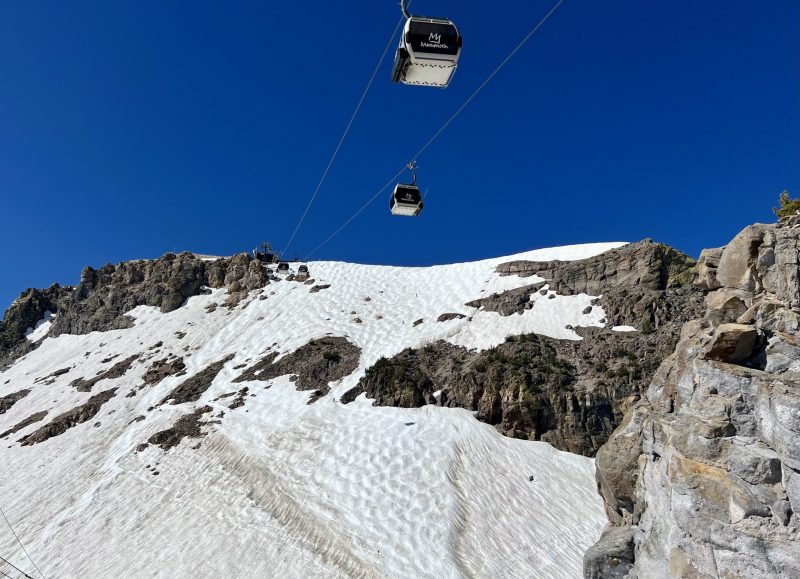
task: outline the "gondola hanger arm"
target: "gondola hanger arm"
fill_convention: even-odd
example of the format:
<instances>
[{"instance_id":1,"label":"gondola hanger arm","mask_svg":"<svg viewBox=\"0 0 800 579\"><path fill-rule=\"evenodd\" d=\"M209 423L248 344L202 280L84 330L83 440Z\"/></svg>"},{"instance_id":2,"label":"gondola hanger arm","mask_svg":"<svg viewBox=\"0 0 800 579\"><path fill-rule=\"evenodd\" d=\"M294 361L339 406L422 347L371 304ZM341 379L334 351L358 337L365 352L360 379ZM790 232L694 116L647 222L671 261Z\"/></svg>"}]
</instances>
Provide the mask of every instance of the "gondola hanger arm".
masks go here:
<instances>
[{"instance_id":1,"label":"gondola hanger arm","mask_svg":"<svg viewBox=\"0 0 800 579\"><path fill-rule=\"evenodd\" d=\"M405 18L409 19L413 17L412 16L408 10L408 8L407 4L411 4L405 0L400 0L400 4L402 12Z\"/></svg>"},{"instance_id":2,"label":"gondola hanger arm","mask_svg":"<svg viewBox=\"0 0 800 579\"><path fill-rule=\"evenodd\" d=\"M415 185L417 180L417 163L414 159L413 161L411 161L407 164L407 168L411 170L412 172L413 178L412 185Z\"/></svg>"}]
</instances>

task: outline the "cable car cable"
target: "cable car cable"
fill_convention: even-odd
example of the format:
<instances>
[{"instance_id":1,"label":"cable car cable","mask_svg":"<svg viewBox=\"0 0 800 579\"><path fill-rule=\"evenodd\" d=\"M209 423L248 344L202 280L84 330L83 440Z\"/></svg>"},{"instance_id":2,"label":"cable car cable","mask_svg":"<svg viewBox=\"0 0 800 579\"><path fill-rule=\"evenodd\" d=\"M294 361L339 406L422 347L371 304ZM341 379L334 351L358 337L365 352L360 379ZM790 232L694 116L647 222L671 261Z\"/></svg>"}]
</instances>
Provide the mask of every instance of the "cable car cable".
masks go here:
<instances>
[{"instance_id":1,"label":"cable car cable","mask_svg":"<svg viewBox=\"0 0 800 579\"><path fill-rule=\"evenodd\" d=\"M558 0L550 10L528 33L515 47L509 54L489 75L481 84L418 151L412 158L413 162L423 154L449 126L511 59L515 55L561 6L565 0ZM323 247L340 232L392 185L407 168L403 167L392 179L377 192L343 224L323 242L307 255L306 260Z\"/></svg>"},{"instance_id":2,"label":"cable car cable","mask_svg":"<svg viewBox=\"0 0 800 579\"><path fill-rule=\"evenodd\" d=\"M396 36L398 32L405 20L401 19L396 26L383 52L377 65L374 70L370 79L366 86L348 123L323 173L321 178L304 211L282 253L285 254L288 250L304 221L324 182L354 122L388 52L395 41Z\"/></svg>"},{"instance_id":3,"label":"cable car cable","mask_svg":"<svg viewBox=\"0 0 800 579\"><path fill-rule=\"evenodd\" d=\"M33 560L28 553L21 541L17 535L8 519L0 507L0 514L3 518L10 529L14 537L33 566L42 578L45 578L44 574L38 568Z\"/></svg>"},{"instance_id":4,"label":"cable car cable","mask_svg":"<svg viewBox=\"0 0 800 579\"><path fill-rule=\"evenodd\" d=\"M34 579L30 575L23 571L19 568L9 561L0 556L0 563L7 565L20 574L25 579ZM13 578L1 569L0 568L0 573L5 577Z\"/></svg>"}]
</instances>

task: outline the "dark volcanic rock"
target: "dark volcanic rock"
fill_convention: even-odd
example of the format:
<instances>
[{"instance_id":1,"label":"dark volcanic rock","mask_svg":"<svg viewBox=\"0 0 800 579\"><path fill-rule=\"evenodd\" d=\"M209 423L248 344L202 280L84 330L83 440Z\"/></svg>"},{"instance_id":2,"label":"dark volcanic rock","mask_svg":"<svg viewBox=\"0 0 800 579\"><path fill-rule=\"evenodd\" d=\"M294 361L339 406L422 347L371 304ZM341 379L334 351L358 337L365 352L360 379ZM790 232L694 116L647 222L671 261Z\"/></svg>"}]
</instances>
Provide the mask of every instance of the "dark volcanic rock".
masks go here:
<instances>
[{"instance_id":1,"label":"dark volcanic rock","mask_svg":"<svg viewBox=\"0 0 800 579\"><path fill-rule=\"evenodd\" d=\"M124 262L116 265L106 265L98 269L84 267L79 286L62 288L56 284L47 290L27 289L8 309L0 326L0 370L37 346L25 339L25 330L41 320L47 311L57 314L48 335L79 334L131 327L132 321L124 314L137 306L145 305L158 307L165 313L177 309L190 297L207 293L206 287L216 288L225 287L232 293L250 291L263 287L269 283L265 267L245 253L211 261L201 259L189 253L174 254L169 253L157 259Z\"/></svg>"},{"instance_id":2,"label":"dark volcanic rock","mask_svg":"<svg viewBox=\"0 0 800 579\"><path fill-rule=\"evenodd\" d=\"M4 414L8 410L17 402L27 396L31 391L30 389L24 389L19 391L18 391L2 397L0 397L0 414Z\"/></svg>"},{"instance_id":3,"label":"dark volcanic rock","mask_svg":"<svg viewBox=\"0 0 800 579\"><path fill-rule=\"evenodd\" d=\"M68 373L72 369L68 367L57 370L46 376L38 378L33 382L37 383L52 384L55 380L55 378Z\"/></svg>"},{"instance_id":4,"label":"dark volcanic rock","mask_svg":"<svg viewBox=\"0 0 800 579\"><path fill-rule=\"evenodd\" d=\"M297 377L296 386L301 391L311 390L318 391L314 399L328 394L330 382L339 380L353 372L358 366L361 350L343 337L328 337L312 341L290 354L275 362L277 354L271 353L255 365L244 372L234 382L257 380L265 381L284 375L293 375Z\"/></svg>"},{"instance_id":5,"label":"dark volcanic rock","mask_svg":"<svg viewBox=\"0 0 800 579\"><path fill-rule=\"evenodd\" d=\"M12 428L0 434L0 438L4 438L21 430L25 428L30 425L40 421L44 419L48 413L47 411L40 411L42 412L37 412L13 426Z\"/></svg>"},{"instance_id":6,"label":"dark volcanic rock","mask_svg":"<svg viewBox=\"0 0 800 579\"><path fill-rule=\"evenodd\" d=\"M46 312L59 313L59 302L71 292L71 288L63 288L56 284L45 290L28 289L19 296L6 311L0 325L0 371L12 363L16 359L38 346L25 338L26 330L35 326L37 322L43 319Z\"/></svg>"},{"instance_id":7,"label":"dark volcanic rock","mask_svg":"<svg viewBox=\"0 0 800 579\"><path fill-rule=\"evenodd\" d=\"M204 414L211 412L213 409L209 406L203 406L192 413L179 418L171 428L157 433L151 436L147 441L151 444L157 445L166 451L178 445L183 438L200 438L205 436L201 428L204 423L200 420ZM140 444L137 448L141 448Z\"/></svg>"},{"instance_id":8,"label":"dark volcanic rock","mask_svg":"<svg viewBox=\"0 0 800 579\"><path fill-rule=\"evenodd\" d=\"M245 402L245 398L249 392L249 388L245 387L235 393L236 396L229 405L228 408L232 410L244 406Z\"/></svg>"},{"instance_id":9,"label":"dark volcanic rock","mask_svg":"<svg viewBox=\"0 0 800 579\"><path fill-rule=\"evenodd\" d=\"M407 349L391 359L382 359L369 369L357 386L342 397L342 402L347 403L363 392L378 405L406 407L416 407L428 404L465 408L475 412L479 420L495 425L506 435L518 438L547 441L560 449L592 456L621 421L625 411L636 402L661 361L674 346L675 337L653 333L644 335L591 328L580 330L587 338L581 341L559 340L533 335L510 337L507 342L484 352L475 352L440 341L420 349Z\"/></svg>"},{"instance_id":10,"label":"dark volcanic rock","mask_svg":"<svg viewBox=\"0 0 800 579\"><path fill-rule=\"evenodd\" d=\"M543 282L530 285L485 297L464 304L469 307L481 308L486 311L496 312L503 316L509 316L517 313L521 313L526 309L532 306L530 298L531 294L541 289L546 284Z\"/></svg>"},{"instance_id":11,"label":"dark volcanic rock","mask_svg":"<svg viewBox=\"0 0 800 579\"><path fill-rule=\"evenodd\" d=\"M173 358L167 357L160 360L155 361L146 372L143 377L145 384L154 385L159 383L168 376L181 375L185 373L185 364L183 358Z\"/></svg>"},{"instance_id":12,"label":"dark volcanic rock","mask_svg":"<svg viewBox=\"0 0 800 579\"><path fill-rule=\"evenodd\" d=\"M170 400L175 404L179 404L192 401L197 401L202 395L211 385L226 363L233 359L234 353L221 360L210 365L198 373L192 376L177 386L159 403L163 404Z\"/></svg>"},{"instance_id":13,"label":"dark volcanic rock","mask_svg":"<svg viewBox=\"0 0 800 579\"><path fill-rule=\"evenodd\" d=\"M444 313L437 318L437 322L444 322L449 321L455 319L464 319L468 316L458 313Z\"/></svg>"},{"instance_id":14,"label":"dark volcanic rock","mask_svg":"<svg viewBox=\"0 0 800 579\"><path fill-rule=\"evenodd\" d=\"M51 438L62 434L71 428L77 425L88 421L95 417L103 405L116 395L116 388L112 388L93 396L83 404L68 411L56 417L49 423L30 434L24 437L19 441L25 446L43 442Z\"/></svg>"},{"instance_id":15,"label":"dark volcanic rock","mask_svg":"<svg viewBox=\"0 0 800 579\"><path fill-rule=\"evenodd\" d=\"M216 288L225 286L232 292L257 289L269 283L265 271L261 264L246 254L209 261L202 260L190 253L173 254L169 253L158 259L125 262L115 265L107 265L97 270L88 267L84 269L79 286L65 298L61 299L59 314L51 330L53 336L65 333L81 334L90 332L130 327L130 320L124 316L125 312L142 305L159 307L165 313L177 309L190 297L204 293L204 286Z\"/></svg>"},{"instance_id":16,"label":"dark volcanic rock","mask_svg":"<svg viewBox=\"0 0 800 579\"><path fill-rule=\"evenodd\" d=\"M102 372L91 379L77 378L69 384L81 392L90 392L96 383L106 379L115 379L124 375L135 361L139 358L139 355L133 355L117 363L107 370Z\"/></svg>"}]
</instances>

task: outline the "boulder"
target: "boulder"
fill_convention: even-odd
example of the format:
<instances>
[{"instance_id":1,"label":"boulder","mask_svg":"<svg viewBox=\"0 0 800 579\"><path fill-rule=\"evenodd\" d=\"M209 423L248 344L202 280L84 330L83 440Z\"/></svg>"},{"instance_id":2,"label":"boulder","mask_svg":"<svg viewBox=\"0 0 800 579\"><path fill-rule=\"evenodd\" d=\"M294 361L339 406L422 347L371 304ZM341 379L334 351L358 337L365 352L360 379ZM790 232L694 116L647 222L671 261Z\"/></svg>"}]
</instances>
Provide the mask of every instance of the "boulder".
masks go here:
<instances>
[{"instance_id":1,"label":"boulder","mask_svg":"<svg viewBox=\"0 0 800 579\"><path fill-rule=\"evenodd\" d=\"M588 579L624 579L632 568L634 560L634 549L633 530L631 526L617 527L609 526L604 531L598 543L591 547L584 555L583 570L584 576Z\"/></svg>"},{"instance_id":2,"label":"boulder","mask_svg":"<svg viewBox=\"0 0 800 579\"><path fill-rule=\"evenodd\" d=\"M718 326L705 353L705 358L730 363L740 363L753 356L758 340L759 334L756 328L748 325L732 323L726 323Z\"/></svg>"},{"instance_id":3,"label":"boulder","mask_svg":"<svg viewBox=\"0 0 800 579\"><path fill-rule=\"evenodd\" d=\"M697 265L697 278L694 284L698 287L705 290L713 290L722 286L717 280L717 270L724 248L720 248L706 249L701 252Z\"/></svg>"}]
</instances>

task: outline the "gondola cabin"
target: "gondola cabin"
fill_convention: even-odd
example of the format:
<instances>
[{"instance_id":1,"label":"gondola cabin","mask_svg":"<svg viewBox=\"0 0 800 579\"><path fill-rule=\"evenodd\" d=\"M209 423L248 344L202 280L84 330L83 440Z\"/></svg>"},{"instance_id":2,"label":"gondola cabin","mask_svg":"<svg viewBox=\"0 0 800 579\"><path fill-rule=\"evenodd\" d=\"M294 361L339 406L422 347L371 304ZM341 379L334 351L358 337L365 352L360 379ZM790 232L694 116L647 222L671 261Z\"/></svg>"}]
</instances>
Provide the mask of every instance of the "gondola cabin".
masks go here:
<instances>
[{"instance_id":1,"label":"gondola cabin","mask_svg":"<svg viewBox=\"0 0 800 579\"><path fill-rule=\"evenodd\" d=\"M455 24L448 19L417 16L410 16L406 22L396 54L393 70L393 81L410 85L446 88L449 84L457 67L462 47L462 38Z\"/></svg>"},{"instance_id":2,"label":"gondola cabin","mask_svg":"<svg viewBox=\"0 0 800 579\"><path fill-rule=\"evenodd\" d=\"M290 271L289 263L285 261L282 261L278 263L277 269L277 273L280 274L288 274Z\"/></svg>"},{"instance_id":3,"label":"gondola cabin","mask_svg":"<svg viewBox=\"0 0 800 579\"><path fill-rule=\"evenodd\" d=\"M309 274L309 270L307 265L300 265L298 268L298 274L301 275L307 275Z\"/></svg>"},{"instance_id":4,"label":"gondola cabin","mask_svg":"<svg viewBox=\"0 0 800 579\"><path fill-rule=\"evenodd\" d=\"M416 216L420 214L423 208L423 202L421 193L418 187L412 184L404 184L400 183L395 188L390 198L390 207L392 215L409 216Z\"/></svg>"}]
</instances>

